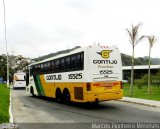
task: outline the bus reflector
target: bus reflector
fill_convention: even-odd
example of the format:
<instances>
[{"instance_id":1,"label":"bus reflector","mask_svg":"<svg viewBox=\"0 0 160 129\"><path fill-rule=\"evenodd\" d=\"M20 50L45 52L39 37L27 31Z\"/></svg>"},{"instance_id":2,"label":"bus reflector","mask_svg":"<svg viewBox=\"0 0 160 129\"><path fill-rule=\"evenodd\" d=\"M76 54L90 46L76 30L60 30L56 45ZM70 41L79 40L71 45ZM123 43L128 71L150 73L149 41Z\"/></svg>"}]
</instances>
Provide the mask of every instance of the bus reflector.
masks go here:
<instances>
[{"instance_id":1,"label":"bus reflector","mask_svg":"<svg viewBox=\"0 0 160 129\"><path fill-rule=\"evenodd\" d=\"M104 87L102 86L108 87L112 87L114 85L111 83L96 83L98 84L93 84L93 86L101 86Z\"/></svg>"}]
</instances>

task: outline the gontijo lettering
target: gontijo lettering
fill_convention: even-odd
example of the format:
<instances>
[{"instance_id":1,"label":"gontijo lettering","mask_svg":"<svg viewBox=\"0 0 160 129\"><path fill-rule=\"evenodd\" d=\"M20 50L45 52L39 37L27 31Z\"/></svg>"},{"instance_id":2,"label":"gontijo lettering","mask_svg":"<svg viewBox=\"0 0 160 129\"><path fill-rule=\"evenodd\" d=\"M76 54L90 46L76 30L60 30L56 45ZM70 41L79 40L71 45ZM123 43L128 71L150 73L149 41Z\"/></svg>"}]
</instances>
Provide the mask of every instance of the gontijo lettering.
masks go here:
<instances>
[{"instance_id":1,"label":"gontijo lettering","mask_svg":"<svg viewBox=\"0 0 160 129\"><path fill-rule=\"evenodd\" d=\"M60 74L58 75L48 75L46 76L46 80L61 80L62 79L62 75Z\"/></svg>"},{"instance_id":2,"label":"gontijo lettering","mask_svg":"<svg viewBox=\"0 0 160 129\"><path fill-rule=\"evenodd\" d=\"M96 64L117 64L117 60L93 60L93 63Z\"/></svg>"}]
</instances>

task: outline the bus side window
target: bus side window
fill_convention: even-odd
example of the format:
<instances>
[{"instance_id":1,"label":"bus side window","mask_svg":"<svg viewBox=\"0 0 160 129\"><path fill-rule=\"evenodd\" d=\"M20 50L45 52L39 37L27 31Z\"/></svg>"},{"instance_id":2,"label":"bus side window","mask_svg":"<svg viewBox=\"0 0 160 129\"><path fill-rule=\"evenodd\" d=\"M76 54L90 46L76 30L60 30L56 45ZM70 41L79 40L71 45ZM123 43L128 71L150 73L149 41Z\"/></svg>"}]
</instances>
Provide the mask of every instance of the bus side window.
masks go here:
<instances>
[{"instance_id":1,"label":"bus side window","mask_svg":"<svg viewBox=\"0 0 160 129\"><path fill-rule=\"evenodd\" d=\"M77 55L76 64L77 68L76 66L77 70L82 70L83 68L83 61L84 63L83 59L84 61L83 54L84 53L81 53Z\"/></svg>"},{"instance_id":2,"label":"bus side window","mask_svg":"<svg viewBox=\"0 0 160 129\"><path fill-rule=\"evenodd\" d=\"M48 62L46 62L45 65L45 73L48 73L48 67L49 69L48 65Z\"/></svg>"},{"instance_id":3,"label":"bus side window","mask_svg":"<svg viewBox=\"0 0 160 129\"><path fill-rule=\"evenodd\" d=\"M76 55L73 55L71 58L71 69L77 68L76 67Z\"/></svg>"},{"instance_id":4,"label":"bus side window","mask_svg":"<svg viewBox=\"0 0 160 129\"><path fill-rule=\"evenodd\" d=\"M41 74L45 73L44 72L44 68L43 70L44 67L42 63L41 65Z\"/></svg>"},{"instance_id":5,"label":"bus side window","mask_svg":"<svg viewBox=\"0 0 160 129\"><path fill-rule=\"evenodd\" d=\"M63 71L64 71L65 67L65 61L63 57L61 60L60 66L60 70Z\"/></svg>"},{"instance_id":6,"label":"bus side window","mask_svg":"<svg viewBox=\"0 0 160 129\"><path fill-rule=\"evenodd\" d=\"M46 73L50 73L50 62L47 62L46 65Z\"/></svg>"},{"instance_id":7,"label":"bus side window","mask_svg":"<svg viewBox=\"0 0 160 129\"><path fill-rule=\"evenodd\" d=\"M51 64L51 72L54 72L54 61L52 61Z\"/></svg>"},{"instance_id":8,"label":"bus side window","mask_svg":"<svg viewBox=\"0 0 160 129\"><path fill-rule=\"evenodd\" d=\"M51 62L48 62L48 72L46 73L51 73Z\"/></svg>"},{"instance_id":9,"label":"bus side window","mask_svg":"<svg viewBox=\"0 0 160 129\"><path fill-rule=\"evenodd\" d=\"M37 68L37 74L40 74L40 65L38 65Z\"/></svg>"},{"instance_id":10,"label":"bus side window","mask_svg":"<svg viewBox=\"0 0 160 129\"><path fill-rule=\"evenodd\" d=\"M83 69L84 69L84 53L79 54L81 55L80 60L80 68Z\"/></svg>"},{"instance_id":11,"label":"bus side window","mask_svg":"<svg viewBox=\"0 0 160 129\"><path fill-rule=\"evenodd\" d=\"M65 67L66 71L70 69L70 57L66 57L65 60Z\"/></svg>"},{"instance_id":12,"label":"bus side window","mask_svg":"<svg viewBox=\"0 0 160 129\"><path fill-rule=\"evenodd\" d=\"M39 70L39 74L42 74L41 65L40 63L39 65L39 69L38 67Z\"/></svg>"},{"instance_id":13,"label":"bus side window","mask_svg":"<svg viewBox=\"0 0 160 129\"><path fill-rule=\"evenodd\" d=\"M81 55L79 53L77 56L77 62L76 60L77 66L78 70L81 66Z\"/></svg>"},{"instance_id":14,"label":"bus side window","mask_svg":"<svg viewBox=\"0 0 160 129\"><path fill-rule=\"evenodd\" d=\"M58 58L55 62L55 71L58 72L59 71L59 67L60 63Z\"/></svg>"}]
</instances>

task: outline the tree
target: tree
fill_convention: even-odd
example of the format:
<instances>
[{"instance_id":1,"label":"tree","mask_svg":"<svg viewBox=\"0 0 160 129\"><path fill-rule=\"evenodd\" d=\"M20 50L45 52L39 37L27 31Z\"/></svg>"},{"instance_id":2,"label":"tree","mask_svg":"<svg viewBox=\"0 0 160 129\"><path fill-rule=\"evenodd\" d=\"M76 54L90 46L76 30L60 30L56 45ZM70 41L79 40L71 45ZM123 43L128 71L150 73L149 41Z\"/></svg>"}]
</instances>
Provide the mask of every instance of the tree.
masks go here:
<instances>
[{"instance_id":1,"label":"tree","mask_svg":"<svg viewBox=\"0 0 160 129\"><path fill-rule=\"evenodd\" d=\"M150 90L150 82L151 84L150 78L151 74L150 76L150 70L151 60L150 62L151 58L150 60L151 56L150 58L151 54L151 50L153 46L153 45L156 41L156 37L154 36L147 36L147 37L149 44L149 55L148 68L148 93L149 95L151 91Z\"/></svg>"},{"instance_id":2,"label":"tree","mask_svg":"<svg viewBox=\"0 0 160 129\"><path fill-rule=\"evenodd\" d=\"M131 77L130 92L130 96L133 96L133 89L134 75L134 52L135 46L145 37L143 36L139 37L138 35L138 31L141 24L139 24L135 26L133 24L131 30L127 29L125 30L128 32L129 38L129 42L131 43L132 47L132 62Z\"/></svg>"},{"instance_id":3,"label":"tree","mask_svg":"<svg viewBox=\"0 0 160 129\"><path fill-rule=\"evenodd\" d=\"M6 77L7 73L7 69L6 60L6 56L4 55L0 55L0 77L4 77L2 78L6 80L7 78L6 79L7 75Z\"/></svg>"}]
</instances>

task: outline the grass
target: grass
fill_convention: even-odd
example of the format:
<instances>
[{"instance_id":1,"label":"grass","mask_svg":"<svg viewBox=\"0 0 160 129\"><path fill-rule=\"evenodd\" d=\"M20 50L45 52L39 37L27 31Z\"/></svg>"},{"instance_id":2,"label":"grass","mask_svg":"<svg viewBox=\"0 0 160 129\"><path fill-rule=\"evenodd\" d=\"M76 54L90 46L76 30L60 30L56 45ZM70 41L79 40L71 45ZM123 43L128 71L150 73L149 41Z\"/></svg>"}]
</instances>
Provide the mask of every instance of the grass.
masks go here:
<instances>
[{"instance_id":1,"label":"grass","mask_svg":"<svg viewBox=\"0 0 160 129\"><path fill-rule=\"evenodd\" d=\"M160 101L160 87L156 86L151 86L151 94L148 94L147 91L147 86L143 86L140 88L136 85L134 85L133 90L133 98L138 98L151 100L155 100ZM130 84L124 84L123 88L124 90L124 96L126 97L130 97L129 94Z\"/></svg>"},{"instance_id":2,"label":"grass","mask_svg":"<svg viewBox=\"0 0 160 129\"><path fill-rule=\"evenodd\" d=\"M10 102L9 98L10 94L9 90L6 85L7 84L0 84L0 124L3 123L8 123L9 121L9 102Z\"/></svg>"}]
</instances>

